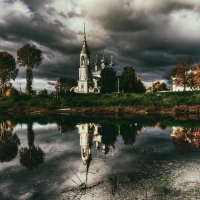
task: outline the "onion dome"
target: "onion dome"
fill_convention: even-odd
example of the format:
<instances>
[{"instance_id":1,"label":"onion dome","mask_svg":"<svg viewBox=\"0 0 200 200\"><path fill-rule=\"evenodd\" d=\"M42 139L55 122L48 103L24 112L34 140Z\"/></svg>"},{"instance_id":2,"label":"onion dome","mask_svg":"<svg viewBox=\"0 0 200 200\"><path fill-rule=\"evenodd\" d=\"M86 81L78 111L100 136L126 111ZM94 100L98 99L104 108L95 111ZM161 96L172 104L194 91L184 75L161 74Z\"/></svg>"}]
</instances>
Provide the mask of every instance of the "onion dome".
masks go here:
<instances>
[{"instance_id":1,"label":"onion dome","mask_svg":"<svg viewBox=\"0 0 200 200\"><path fill-rule=\"evenodd\" d=\"M107 59L105 55L103 55L101 60L102 64L103 62L106 66L108 63Z\"/></svg>"}]
</instances>

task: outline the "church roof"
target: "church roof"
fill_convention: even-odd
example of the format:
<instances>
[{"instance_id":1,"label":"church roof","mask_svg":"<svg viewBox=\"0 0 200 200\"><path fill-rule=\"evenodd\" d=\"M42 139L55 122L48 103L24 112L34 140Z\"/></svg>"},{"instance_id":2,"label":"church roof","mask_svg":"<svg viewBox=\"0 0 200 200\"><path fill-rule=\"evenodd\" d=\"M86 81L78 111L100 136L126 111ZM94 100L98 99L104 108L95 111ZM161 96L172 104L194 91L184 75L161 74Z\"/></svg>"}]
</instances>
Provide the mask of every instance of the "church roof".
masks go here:
<instances>
[{"instance_id":1,"label":"church roof","mask_svg":"<svg viewBox=\"0 0 200 200\"><path fill-rule=\"evenodd\" d=\"M84 40L82 48L81 53L86 54L90 54L90 52L88 48L86 38L84 38Z\"/></svg>"},{"instance_id":2,"label":"church roof","mask_svg":"<svg viewBox=\"0 0 200 200\"><path fill-rule=\"evenodd\" d=\"M84 24L84 40L82 48L81 53L88 54L90 54L87 44L86 38L85 27L85 22Z\"/></svg>"}]
</instances>

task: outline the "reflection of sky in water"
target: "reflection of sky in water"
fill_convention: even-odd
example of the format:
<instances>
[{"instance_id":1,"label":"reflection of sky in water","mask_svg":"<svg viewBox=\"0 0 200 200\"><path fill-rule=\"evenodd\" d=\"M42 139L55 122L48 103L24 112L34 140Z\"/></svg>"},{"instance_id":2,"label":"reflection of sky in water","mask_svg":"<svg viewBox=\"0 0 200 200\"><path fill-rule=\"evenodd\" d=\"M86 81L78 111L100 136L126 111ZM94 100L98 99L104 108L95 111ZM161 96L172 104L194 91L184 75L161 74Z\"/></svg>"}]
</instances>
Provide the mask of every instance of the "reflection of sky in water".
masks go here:
<instances>
[{"instance_id":1,"label":"reflection of sky in water","mask_svg":"<svg viewBox=\"0 0 200 200\"><path fill-rule=\"evenodd\" d=\"M0 164L1 191L3 191L3 195L9 195L16 199L33 199L51 196L58 192L68 190L77 187L82 183L86 182L86 175L81 156L80 137L77 130L61 134L58 130L56 124L40 125L34 122L33 129L35 136L34 144L42 149L45 154L45 162L37 168L30 172L24 167L19 164L19 155L10 162L5 162ZM171 134L173 129L168 127L164 130L157 127L143 127L140 133L136 135L136 142L131 146L125 146L121 133L116 138L114 149L110 148L107 155L102 154L102 146L100 143L100 150L95 150L95 142L91 148L91 153L92 157L87 178L87 184L92 185L104 179L113 172L119 175L127 175L134 181L136 176L139 185L146 174L152 178L152 185L154 180L153 175L153 171L168 180L176 176L172 187L180 187L180 182L193 181L199 181L193 177L198 177L194 169L190 177L190 172L177 174L171 168L177 169L180 161L182 166L189 167L191 171L193 165L196 169L197 165L195 159L197 150L189 155L180 155L174 148ZM22 131L20 123L15 126L13 133L17 133L21 142L19 149L23 147L28 147L26 124L22 124ZM144 152L144 150L149 150L149 152ZM167 174L163 173L167 170ZM138 175L141 173L141 177Z\"/></svg>"}]
</instances>

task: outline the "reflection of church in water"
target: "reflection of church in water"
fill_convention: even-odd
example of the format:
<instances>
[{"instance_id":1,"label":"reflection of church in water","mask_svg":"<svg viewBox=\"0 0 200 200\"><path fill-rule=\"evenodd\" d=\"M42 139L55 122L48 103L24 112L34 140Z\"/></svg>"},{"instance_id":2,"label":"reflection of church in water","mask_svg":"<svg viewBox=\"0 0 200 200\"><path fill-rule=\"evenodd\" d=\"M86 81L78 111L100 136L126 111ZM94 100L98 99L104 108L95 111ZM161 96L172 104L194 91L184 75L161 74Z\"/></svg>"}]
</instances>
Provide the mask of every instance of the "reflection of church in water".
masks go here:
<instances>
[{"instance_id":1,"label":"reflection of church in water","mask_svg":"<svg viewBox=\"0 0 200 200\"><path fill-rule=\"evenodd\" d=\"M85 167L86 171L88 171L90 163L91 159L92 161L91 152L92 144L95 143L95 148L97 152L97 157L100 149L101 149L101 151L106 157L106 153L107 155L110 147L113 151L114 146L111 143L110 145L102 143L102 136L99 132L99 130L101 127L101 125L92 123L87 123L83 124L77 124L78 132L80 134L80 138L81 154L82 160Z\"/></svg>"}]
</instances>

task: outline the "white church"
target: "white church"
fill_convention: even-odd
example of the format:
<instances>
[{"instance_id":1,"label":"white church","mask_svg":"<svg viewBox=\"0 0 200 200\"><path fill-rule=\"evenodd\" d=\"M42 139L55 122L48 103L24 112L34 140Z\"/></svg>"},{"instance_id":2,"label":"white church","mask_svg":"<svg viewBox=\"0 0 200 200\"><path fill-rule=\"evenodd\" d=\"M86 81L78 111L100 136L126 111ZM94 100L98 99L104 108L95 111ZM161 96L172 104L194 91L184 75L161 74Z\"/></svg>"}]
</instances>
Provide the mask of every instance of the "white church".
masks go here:
<instances>
[{"instance_id":1,"label":"white church","mask_svg":"<svg viewBox=\"0 0 200 200\"><path fill-rule=\"evenodd\" d=\"M86 93L84 94L91 93L100 93L100 91L101 87L98 84L98 82L101 77L101 70L108 66L108 61L104 53L103 54L101 61L101 69L98 69L97 54L96 57L96 62L94 63L95 67L95 69L93 70L91 69L90 64L90 52L87 45L85 29L85 24L84 26L84 40L81 52L80 53L80 60L79 75L78 86L73 87L69 90L72 91L74 91L76 93ZM110 67L114 67L114 65L112 61L112 57L111 55L111 60Z\"/></svg>"}]
</instances>

